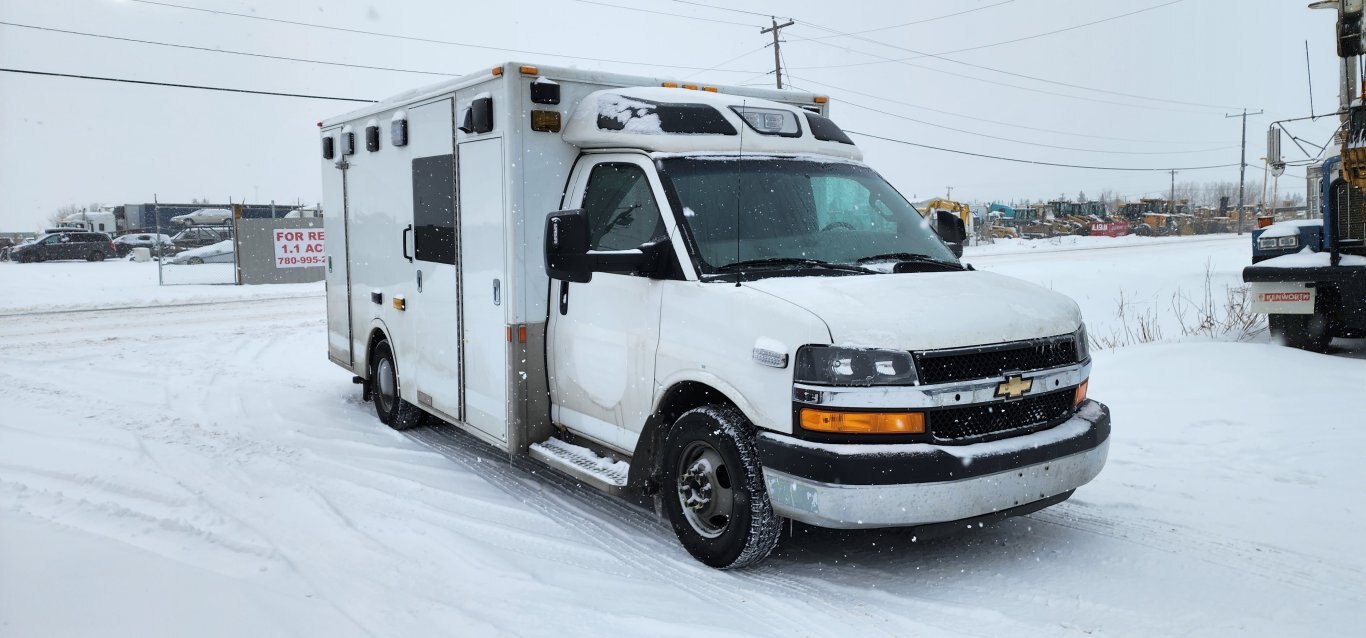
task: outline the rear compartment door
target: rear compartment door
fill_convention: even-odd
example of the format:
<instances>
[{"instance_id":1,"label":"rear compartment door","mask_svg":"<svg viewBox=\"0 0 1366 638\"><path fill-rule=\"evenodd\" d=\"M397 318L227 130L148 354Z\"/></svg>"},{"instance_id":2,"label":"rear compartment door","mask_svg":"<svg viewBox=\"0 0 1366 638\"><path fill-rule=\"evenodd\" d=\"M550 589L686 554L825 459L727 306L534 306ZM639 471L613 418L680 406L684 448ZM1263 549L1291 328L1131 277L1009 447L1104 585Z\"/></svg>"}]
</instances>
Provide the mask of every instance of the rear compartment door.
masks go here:
<instances>
[{"instance_id":1,"label":"rear compartment door","mask_svg":"<svg viewBox=\"0 0 1366 638\"><path fill-rule=\"evenodd\" d=\"M416 325L415 378L418 404L459 420L465 420L461 382L463 378L459 281L457 263L460 240L458 233L457 180L454 150L452 99L447 99L409 109L409 130L420 133L411 138L412 228L415 294L408 306Z\"/></svg>"},{"instance_id":2,"label":"rear compartment door","mask_svg":"<svg viewBox=\"0 0 1366 638\"><path fill-rule=\"evenodd\" d=\"M354 364L352 329L351 287L349 257L348 213L346 203L346 170L337 165L346 166L342 161L333 164L331 160L324 160L322 179L325 201L328 208L324 213L325 248L327 261L325 274L328 335L328 356L334 362L351 369Z\"/></svg>"}]
</instances>

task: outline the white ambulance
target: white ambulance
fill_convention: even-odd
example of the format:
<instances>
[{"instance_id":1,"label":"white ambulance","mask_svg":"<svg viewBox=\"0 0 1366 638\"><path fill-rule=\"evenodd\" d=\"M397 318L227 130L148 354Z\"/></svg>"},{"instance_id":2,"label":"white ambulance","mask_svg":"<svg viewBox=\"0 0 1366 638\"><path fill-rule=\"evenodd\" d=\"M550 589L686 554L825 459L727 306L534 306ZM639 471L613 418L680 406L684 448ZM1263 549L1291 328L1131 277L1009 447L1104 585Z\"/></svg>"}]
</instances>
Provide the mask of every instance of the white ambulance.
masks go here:
<instances>
[{"instance_id":1,"label":"white ambulance","mask_svg":"<svg viewBox=\"0 0 1366 638\"><path fill-rule=\"evenodd\" d=\"M321 123L329 358L355 375L383 422L399 429L425 424L460 428L509 455L528 455L591 486L657 506L692 556L715 568L742 567L762 560L778 542L784 519L833 528L960 526L1030 512L1061 501L1098 474L1107 458L1109 410L1085 397L1091 365L1082 318L1074 301L1043 288L960 264L945 242L962 242L962 227L940 221L940 238L899 192L861 161L861 152L830 118L826 98L802 92L683 84L656 78L510 63L393 98Z\"/></svg>"}]
</instances>

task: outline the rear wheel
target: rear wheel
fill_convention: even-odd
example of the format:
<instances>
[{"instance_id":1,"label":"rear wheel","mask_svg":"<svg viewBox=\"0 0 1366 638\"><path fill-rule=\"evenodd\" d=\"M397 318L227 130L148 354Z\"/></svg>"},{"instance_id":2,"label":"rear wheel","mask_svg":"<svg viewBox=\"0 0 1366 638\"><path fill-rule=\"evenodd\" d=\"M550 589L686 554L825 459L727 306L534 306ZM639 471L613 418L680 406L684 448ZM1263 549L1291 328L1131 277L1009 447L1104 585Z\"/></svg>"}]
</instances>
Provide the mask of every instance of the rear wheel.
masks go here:
<instances>
[{"instance_id":1,"label":"rear wheel","mask_svg":"<svg viewBox=\"0 0 1366 638\"><path fill-rule=\"evenodd\" d=\"M1271 335L1289 347L1315 352L1325 352L1332 338L1328 317L1322 314L1272 314L1267 317Z\"/></svg>"},{"instance_id":2,"label":"rear wheel","mask_svg":"<svg viewBox=\"0 0 1366 638\"><path fill-rule=\"evenodd\" d=\"M722 569L740 568L755 564L767 557L778 543L781 526L769 500L753 439L753 427L737 409L727 406L704 406L690 411L681 416L666 436L663 454L663 504L679 540L691 555L709 566Z\"/></svg>"},{"instance_id":3,"label":"rear wheel","mask_svg":"<svg viewBox=\"0 0 1366 638\"><path fill-rule=\"evenodd\" d=\"M95 262L104 260L105 256L103 252L97 250L95 251L91 251L87 257L88 261Z\"/></svg>"},{"instance_id":4,"label":"rear wheel","mask_svg":"<svg viewBox=\"0 0 1366 638\"><path fill-rule=\"evenodd\" d=\"M417 426L421 423L423 412L416 406L402 399L400 391L399 378L394 356L386 339L376 345L371 358L370 377L371 393L379 420L397 430L406 430Z\"/></svg>"}]
</instances>

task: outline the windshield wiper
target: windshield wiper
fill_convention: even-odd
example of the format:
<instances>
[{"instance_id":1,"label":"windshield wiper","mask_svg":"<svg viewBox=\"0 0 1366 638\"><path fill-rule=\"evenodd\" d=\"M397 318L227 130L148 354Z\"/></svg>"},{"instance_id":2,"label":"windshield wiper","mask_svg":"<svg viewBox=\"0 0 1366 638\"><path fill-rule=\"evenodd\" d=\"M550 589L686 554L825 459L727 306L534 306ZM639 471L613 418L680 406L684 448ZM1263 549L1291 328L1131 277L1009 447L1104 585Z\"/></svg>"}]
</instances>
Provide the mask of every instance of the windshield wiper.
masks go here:
<instances>
[{"instance_id":1,"label":"windshield wiper","mask_svg":"<svg viewBox=\"0 0 1366 638\"><path fill-rule=\"evenodd\" d=\"M900 263L909 262L941 265L947 268L958 270L963 270L964 268L961 264L957 262L938 259L922 254L903 252L894 252L864 257L859 259L854 263L863 264L878 261L896 261Z\"/></svg>"},{"instance_id":2,"label":"windshield wiper","mask_svg":"<svg viewBox=\"0 0 1366 638\"><path fill-rule=\"evenodd\" d=\"M816 259L785 257L773 257L738 261L714 268L715 272L727 272L757 267L777 267L792 266L812 268L820 268L852 272L876 274L877 271L858 265L830 262Z\"/></svg>"}]
</instances>

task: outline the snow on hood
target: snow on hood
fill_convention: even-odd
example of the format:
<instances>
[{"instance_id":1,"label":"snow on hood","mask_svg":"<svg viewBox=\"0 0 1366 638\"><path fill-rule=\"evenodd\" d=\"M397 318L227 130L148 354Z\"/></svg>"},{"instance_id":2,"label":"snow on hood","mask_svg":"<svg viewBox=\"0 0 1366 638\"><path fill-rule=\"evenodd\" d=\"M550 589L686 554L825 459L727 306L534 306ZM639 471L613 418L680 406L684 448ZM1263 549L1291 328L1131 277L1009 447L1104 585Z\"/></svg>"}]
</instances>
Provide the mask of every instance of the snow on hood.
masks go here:
<instances>
[{"instance_id":1,"label":"snow on hood","mask_svg":"<svg viewBox=\"0 0 1366 638\"><path fill-rule=\"evenodd\" d=\"M1011 277L979 271L893 274L859 276L770 278L744 284L807 309L825 321L836 345L917 350L959 347L1054 336L1074 332L1083 322L1078 305L1067 296Z\"/></svg>"},{"instance_id":2,"label":"snow on hood","mask_svg":"<svg viewBox=\"0 0 1366 638\"><path fill-rule=\"evenodd\" d=\"M1299 228L1304 227L1321 227L1324 222L1320 219L1311 219L1307 220L1292 220L1279 222L1267 227L1258 237L1276 237L1295 236L1299 234Z\"/></svg>"},{"instance_id":3,"label":"snow on hood","mask_svg":"<svg viewBox=\"0 0 1366 638\"><path fill-rule=\"evenodd\" d=\"M1325 267L1330 266L1331 253L1327 252L1316 252L1307 247L1298 252L1280 256L1260 262L1255 266L1262 268L1302 268ZM1366 257L1354 255L1340 255L1340 266L1366 266Z\"/></svg>"}]
</instances>

